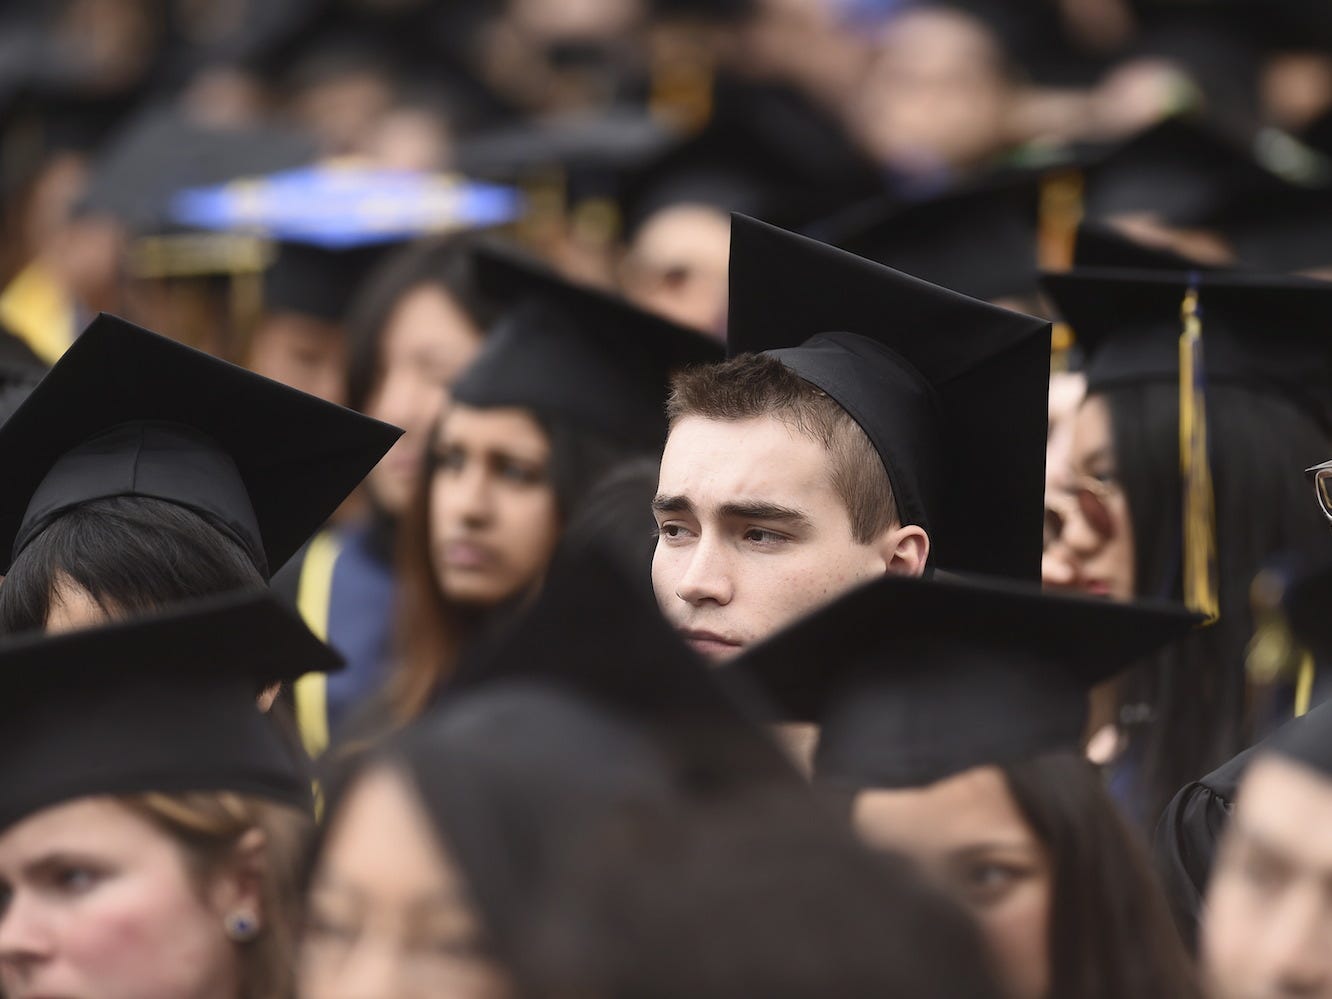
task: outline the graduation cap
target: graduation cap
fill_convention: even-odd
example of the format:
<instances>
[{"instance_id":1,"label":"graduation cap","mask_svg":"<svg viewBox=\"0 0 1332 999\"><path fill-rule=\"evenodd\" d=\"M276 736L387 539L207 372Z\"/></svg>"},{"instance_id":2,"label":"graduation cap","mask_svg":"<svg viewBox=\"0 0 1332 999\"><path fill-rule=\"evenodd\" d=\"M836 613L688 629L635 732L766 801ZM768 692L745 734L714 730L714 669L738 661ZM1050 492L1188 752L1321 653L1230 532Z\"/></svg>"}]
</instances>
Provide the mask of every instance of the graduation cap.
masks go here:
<instances>
[{"instance_id":1,"label":"graduation cap","mask_svg":"<svg viewBox=\"0 0 1332 999\"><path fill-rule=\"evenodd\" d=\"M490 331L480 354L453 387L452 398L466 405L487 408L517 406L562 417L598 434L657 452L667 433L665 407L671 374L681 367L720 360L723 351L714 339L634 306L619 297L564 280L543 267L495 247L481 247L475 251L476 281L492 300L509 305Z\"/></svg>"},{"instance_id":2,"label":"graduation cap","mask_svg":"<svg viewBox=\"0 0 1332 999\"><path fill-rule=\"evenodd\" d=\"M737 215L732 220L728 349L731 354L765 352L829 395L860 425L883 460L903 522L924 527L931 538L931 564L945 569L1031 579L1039 577L1051 325L1046 321L986 304L804 237Z\"/></svg>"},{"instance_id":3,"label":"graduation cap","mask_svg":"<svg viewBox=\"0 0 1332 999\"><path fill-rule=\"evenodd\" d=\"M225 183L239 177L265 174L305 164L314 159L317 149L312 140L294 130L263 125L228 128L199 125L175 107L153 107L139 114L117 134L99 156L81 207L83 211L111 214L123 221L132 232L149 234L169 231L181 225L172 208L173 195L182 189Z\"/></svg>"},{"instance_id":4,"label":"graduation cap","mask_svg":"<svg viewBox=\"0 0 1332 999\"><path fill-rule=\"evenodd\" d=\"M1236 197L1217 211L1211 224L1233 248L1238 259L1246 266L1259 270L1278 272L1295 272L1324 269L1332 265L1332 188L1322 187L1309 188L1292 187L1271 192L1261 198Z\"/></svg>"},{"instance_id":5,"label":"graduation cap","mask_svg":"<svg viewBox=\"0 0 1332 999\"><path fill-rule=\"evenodd\" d=\"M858 255L977 299L987 300L1034 295L1037 289L1038 235L1042 174L1035 172L998 178L947 192L926 200L904 203L900 199L883 197L847 210L806 230L809 235Z\"/></svg>"},{"instance_id":6,"label":"graduation cap","mask_svg":"<svg viewBox=\"0 0 1332 999\"><path fill-rule=\"evenodd\" d=\"M681 204L702 204L728 213L734 211L776 219L800 226L880 189L877 172L852 145L840 126L796 92L774 86L745 85L723 78L714 93L712 114L700 131L668 147L625 177L618 194L626 232L632 234L657 211Z\"/></svg>"},{"instance_id":7,"label":"graduation cap","mask_svg":"<svg viewBox=\"0 0 1332 999\"><path fill-rule=\"evenodd\" d=\"M11 640L0 645L0 830L45 807L86 796L231 790L309 808L310 778L295 749L255 702L256 691L268 683L292 679L308 670L337 670L343 661L314 636L296 615L265 592L181 604L167 613L70 632Z\"/></svg>"},{"instance_id":8,"label":"graduation cap","mask_svg":"<svg viewBox=\"0 0 1332 999\"><path fill-rule=\"evenodd\" d=\"M1111 150L1089 170L1085 206L1087 217L1100 218L1121 214L1148 213L1167 223L1186 226L1208 224L1221 208L1236 198L1262 199L1316 178L1285 177L1258 159L1252 147L1221 132L1218 128L1184 116L1173 116L1143 131Z\"/></svg>"},{"instance_id":9,"label":"graduation cap","mask_svg":"<svg viewBox=\"0 0 1332 999\"><path fill-rule=\"evenodd\" d=\"M5 489L0 497L0 563L5 569L36 536L64 512L94 499L125 495L153 497L190 508L242 547L266 577L282 565L324 522L401 435L400 430L290 388L104 313L95 319L0 429L0 464L5 468Z\"/></svg>"},{"instance_id":10,"label":"graduation cap","mask_svg":"<svg viewBox=\"0 0 1332 999\"><path fill-rule=\"evenodd\" d=\"M1088 691L1150 652L1186 634L1201 618L1174 605L1116 602L1049 593L1011 583L912 578L891 575L858 589L764 642L727 666L768 690L783 719L819 723L823 729L815 763L816 777L866 786L893 787L925 785L979 765L1008 762L1079 745L1086 723Z\"/></svg>"},{"instance_id":11,"label":"graduation cap","mask_svg":"<svg viewBox=\"0 0 1332 999\"><path fill-rule=\"evenodd\" d=\"M1181 304L1190 288L1195 286L1205 346L1205 383L1234 383L1277 394L1303 404L1325 427L1332 427L1332 401L1327 390L1332 381L1332 346L1320 332L1332 314L1332 284L1309 279L1231 272L1169 272L1122 269L1096 269L1044 274L1041 282L1087 355L1088 391L1152 382L1179 382L1180 371Z\"/></svg>"},{"instance_id":12,"label":"graduation cap","mask_svg":"<svg viewBox=\"0 0 1332 999\"><path fill-rule=\"evenodd\" d=\"M1198 262L1168 247L1148 245L1131 237L1113 226L1093 221L1083 221L1076 230L1073 263L1074 268L1108 268L1190 272L1215 269L1209 265Z\"/></svg>"},{"instance_id":13,"label":"graduation cap","mask_svg":"<svg viewBox=\"0 0 1332 999\"><path fill-rule=\"evenodd\" d=\"M642 728L672 756L685 782L706 790L738 782L798 779L784 755L755 719L762 715L762 702L742 677L721 675L698 659L663 619L654 601L633 583L609 554L594 547L563 553L553 565L538 599L520 621L497 641L469 656L448 689L448 698L465 697L469 692L522 682L551 685Z\"/></svg>"}]
</instances>

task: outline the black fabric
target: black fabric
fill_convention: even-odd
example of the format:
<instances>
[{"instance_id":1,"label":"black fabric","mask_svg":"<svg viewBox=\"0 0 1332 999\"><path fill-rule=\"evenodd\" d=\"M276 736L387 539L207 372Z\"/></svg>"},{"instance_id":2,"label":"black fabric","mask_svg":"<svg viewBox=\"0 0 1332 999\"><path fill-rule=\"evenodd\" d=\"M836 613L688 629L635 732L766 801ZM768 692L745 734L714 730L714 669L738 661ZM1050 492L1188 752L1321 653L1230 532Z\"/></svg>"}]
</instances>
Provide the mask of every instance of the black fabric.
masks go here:
<instances>
[{"instance_id":1,"label":"black fabric","mask_svg":"<svg viewBox=\"0 0 1332 999\"><path fill-rule=\"evenodd\" d=\"M1332 702L1325 702L1292 723L1287 725L1267 740L1265 746L1267 750L1299 763L1315 771L1327 779L1332 780Z\"/></svg>"},{"instance_id":2,"label":"black fabric","mask_svg":"<svg viewBox=\"0 0 1332 999\"><path fill-rule=\"evenodd\" d=\"M991 178L925 200L906 204L888 196L853 208L807 228L809 235L923 280L980 300L1030 296L1037 291L1038 218L1042 173L1034 171Z\"/></svg>"},{"instance_id":3,"label":"black fabric","mask_svg":"<svg viewBox=\"0 0 1332 999\"><path fill-rule=\"evenodd\" d=\"M1199 263L1169 248L1149 245L1139 242L1109 225L1091 221L1085 221L1079 225L1076 233L1073 263L1074 268L1107 268L1176 271L1193 271L1214 270L1211 266Z\"/></svg>"},{"instance_id":4,"label":"black fabric","mask_svg":"<svg viewBox=\"0 0 1332 999\"><path fill-rule=\"evenodd\" d=\"M309 806L309 773L286 738L256 707L255 694L262 686L310 672L340 669L340 657L311 634L297 616L266 594L243 594L182 605L165 614L78 631L11 640L0 645L0 829L47 806L88 795L230 790L297 805Z\"/></svg>"},{"instance_id":5,"label":"black fabric","mask_svg":"<svg viewBox=\"0 0 1332 999\"><path fill-rule=\"evenodd\" d=\"M566 281L544 268L497 249L482 248L476 254L476 277L487 294L508 306L491 330L478 357L453 386L452 397L459 402L478 408L519 407L564 418L589 431L658 453L667 433L665 406L671 373L688 365L718 361L724 352L716 340L640 309L613 295Z\"/></svg>"},{"instance_id":6,"label":"black fabric","mask_svg":"<svg viewBox=\"0 0 1332 999\"><path fill-rule=\"evenodd\" d=\"M1030 580L1039 578L1051 325L1042 320L983 303L810 239L737 215L732 222L728 347L729 353L768 352L837 402L857 421L884 461L903 523L924 526L931 538L931 566ZM983 490L983 511L977 507L977 489Z\"/></svg>"},{"instance_id":7,"label":"black fabric","mask_svg":"<svg viewBox=\"0 0 1332 999\"><path fill-rule=\"evenodd\" d=\"M1332 342L1325 333L1332 311L1332 284L1309 279L1224 272L1197 272L1206 379L1210 382L1233 383L1276 394L1302 404L1324 427L1332 428ZM1042 282L1064 320L1070 324L1084 352L1089 391L1153 381L1177 381L1179 374L1179 339L1182 329L1181 306L1192 277L1186 272L1097 269L1044 275Z\"/></svg>"},{"instance_id":8,"label":"black fabric","mask_svg":"<svg viewBox=\"0 0 1332 999\"><path fill-rule=\"evenodd\" d=\"M977 765L1014 760L1077 746L1085 725L1088 690L1157 648L1185 634L1200 619L1183 608L1160 604L1129 604L1044 593L1033 587L991 580L931 579L887 576L845 596L766 641L727 667L767 690L781 719L819 723L823 729L815 766L820 778L861 785L910 786L927 784Z\"/></svg>"},{"instance_id":9,"label":"black fabric","mask_svg":"<svg viewBox=\"0 0 1332 999\"><path fill-rule=\"evenodd\" d=\"M281 566L318 529L399 437L399 430L262 377L104 313L96 318L0 429L0 466L6 470L6 488L0 496L0 568L7 569L21 546L63 509L96 498L129 494L149 495L196 509L238 536L265 575Z\"/></svg>"},{"instance_id":10,"label":"black fabric","mask_svg":"<svg viewBox=\"0 0 1332 999\"><path fill-rule=\"evenodd\" d=\"M1232 812L1240 780L1259 747L1254 747L1240 754L1200 780L1187 785L1178 792L1164 811L1155 831L1153 849L1156 868L1182 936L1191 950L1196 947L1198 923L1217 848Z\"/></svg>"},{"instance_id":11,"label":"black fabric","mask_svg":"<svg viewBox=\"0 0 1332 999\"><path fill-rule=\"evenodd\" d=\"M382 245L332 249L287 242L279 245L277 256L264 275L264 308L269 314L292 313L339 326L345 319L355 295L371 271L384 257L387 251Z\"/></svg>"}]
</instances>

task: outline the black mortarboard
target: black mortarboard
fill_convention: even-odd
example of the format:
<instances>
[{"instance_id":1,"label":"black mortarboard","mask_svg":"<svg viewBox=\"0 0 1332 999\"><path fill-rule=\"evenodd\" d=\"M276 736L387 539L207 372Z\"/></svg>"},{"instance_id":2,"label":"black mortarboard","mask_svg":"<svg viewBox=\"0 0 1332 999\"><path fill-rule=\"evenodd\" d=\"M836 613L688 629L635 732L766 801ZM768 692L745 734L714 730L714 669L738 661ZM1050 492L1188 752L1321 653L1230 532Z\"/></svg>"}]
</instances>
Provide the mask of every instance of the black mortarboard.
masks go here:
<instances>
[{"instance_id":1,"label":"black mortarboard","mask_svg":"<svg viewBox=\"0 0 1332 999\"><path fill-rule=\"evenodd\" d=\"M1039 204L1042 174L1032 173L1004 177L950 191L927 200L906 203L886 197L850 209L806 229L809 235L885 265L977 299L987 300L1035 295L1037 289Z\"/></svg>"},{"instance_id":2,"label":"black mortarboard","mask_svg":"<svg viewBox=\"0 0 1332 999\"><path fill-rule=\"evenodd\" d=\"M1170 248L1149 245L1134 239L1110 225L1092 221L1084 221L1077 228L1074 247L1073 266L1077 268L1106 268L1177 271L1213 270L1210 265L1200 263Z\"/></svg>"},{"instance_id":3,"label":"black mortarboard","mask_svg":"<svg viewBox=\"0 0 1332 999\"><path fill-rule=\"evenodd\" d=\"M1177 115L1147 129L1114 148L1089 169L1084 209L1090 218L1142 213L1153 215L1165 223L1188 226L1207 224L1220 208L1236 197L1263 198L1290 187L1292 183L1257 160L1251 148L1208 124Z\"/></svg>"},{"instance_id":4,"label":"black mortarboard","mask_svg":"<svg viewBox=\"0 0 1332 999\"><path fill-rule=\"evenodd\" d=\"M1327 779L1332 780L1332 702L1324 702L1278 732L1264 744L1264 752L1269 751L1293 760L1315 770Z\"/></svg>"},{"instance_id":5,"label":"black mortarboard","mask_svg":"<svg viewBox=\"0 0 1332 999\"><path fill-rule=\"evenodd\" d=\"M0 429L0 467L5 468L5 489L0 497L0 563L5 569L30 541L63 512L94 499L124 495L149 496L192 509L239 544L265 576L276 570L318 529L401 435L399 430L265 378L104 313L98 316Z\"/></svg>"},{"instance_id":6,"label":"black mortarboard","mask_svg":"<svg viewBox=\"0 0 1332 999\"><path fill-rule=\"evenodd\" d=\"M1300 402L1327 427L1332 427L1332 348L1323 332L1332 313L1332 284L1309 279L1224 272L1205 272L1196 274L1207 383L1239 383ZM1181 304L1193 278L1186 272L1099 269L1043 275L1042 283L1085 351L1089 391L1145 382L1178 383L1180 367Z\"/></svg>"},{"instance_id":7,"label":"black mortarboard","mask_svg":"<svg viewBox=\"0 0 1332 999\"><path fill-rule=\"evenodd\" d=\"M110 143L97 162L82 208L86 211L112 214L123 221L133 233L161 233L175 228L171 208L172 196L181 189L227 182L236 178L262 174L306 164L317 156L314 142L294 131L267 126L236 128L205 127L189 120L181 111L173 108L153 108L139 115Z\"/></svg>"},{"instance_id":8,"label":"black mortarboard","mask_svg":"<svg viewBox=\"0 0 1332 999\"><path fill-rule=\"evenodd\" d=\"M840 250L742 216L732 220L728 348L731 354L766 352L830 396L857 421L883 459L903 523L924 526L931 538L931 563L939 568L1036 580L1039 571L1050 348L1050 323L974 300ZM984 516L977 516L976 483L984 483ZM1008 529L996 534L993 524L1004 523Z\"/></svg>"},{"instance_id":9,"label":"black mortarboard","mask_svg":"<svg viewBox=\"0 0 1332 999\"><path fill-rule=\"evenodd\" d=\"M40 809L83 796L153 792L233 791L309 807L310 778L293 745L255 704L256 691L265 684L294 678L307 670L329 671L341 668L341 658L312 634L294 613L263 592L183 604L168 613L76 631L11 640L0 647L0 829Z\"/></svg>"},{"instance_id":10,"label":"black mortarboard","mask_svg":"<svg viewBox=\"0 0 1332 999\"><path fill-rule=\"evenodd\" d=\"M354 298L367 276L384 257L384 247L377 245L333 249L289 242L279 244L276 257L264 275L264 309L270 313L294 313L337 325L343 322Z\"/></svg>"},{"instance_id":11,"label":"black mortarboard","mask_svg":"<svg viewBox=\"0 0 1332 999\"><path fill-rule=\"evenodd\" d=\"M920 786L979 765L1014 761L1054 750L1078 748L1086 724L1088 691L1148 653L1183 635L1201 619L1178 606L1133 604L1054 594L1006 583L887 576L849 594L751 650L730 666L767 689L785 719L817 722L823 727L814 769L821 778L879 786Z\"/></svg>"},{"instance_id":12,"label":"black mortarboard","mask_svg":"<svg viewBox=\"0 0 1332 999\"><path fill-rule=\"evenodd\" d=\"M1293 187L1269 192L1261 198L1238 196L1218 211L1212 222L1213 228L1225 238L1242 264L1255 269L1276 272L1295 272L1332 267L1332 187Z\"/></svg>"},{"instance_id":13,"label":"black mortarboard","mask_svg":"<svg viewBox=\"0 0 1332 999\"><path fill-rule=\"evenodd\" d=\"M634 306L611 294L567 281L542 267L501 250L486 247L476 250L476 278L486 294L507 307L490 332L480 354L453 387L452 398L470 406L487 408L517 406L569 420L590 431L656 452L666 437L665 406L671 374L684 366L719 361L723 350L715 340Z\"/></svg>"},{"instance_id":14,"label":"black mortarboard","mask_svg":"<svg viewBox=\"0 0 1332 999\"><path fill-rule=\"evenodd\" d=\"M626 229L632 233L656 211L678 204L704 204L725 212L737 211L800 225L877 191L880 185L876 170L854 148L839 125L798 93L781 87L744 84L723 77L714 92L712 115L699 132L669 147L627 177L619 194Z\"/></svg>"},{"instance_id":15,"label":"black mortarboard","mask_svg":"<svg viewBox=\"0 0 1332 999\"><path fill-rule=\"evenodd\" d=\"M775 743L755 720L760 714L759 702L743 680L712 671L687 648L664 620L651 597L641 591L607 554L594 548L564 553L554 564L538 599L517 624L497 642L471 655L449 689L449 696L465 695L470 690L518 681L551 684L646 729L682 769L682 778L709 788L737 781L793 778L794 772Z\"/></svg>"}]
</instances>

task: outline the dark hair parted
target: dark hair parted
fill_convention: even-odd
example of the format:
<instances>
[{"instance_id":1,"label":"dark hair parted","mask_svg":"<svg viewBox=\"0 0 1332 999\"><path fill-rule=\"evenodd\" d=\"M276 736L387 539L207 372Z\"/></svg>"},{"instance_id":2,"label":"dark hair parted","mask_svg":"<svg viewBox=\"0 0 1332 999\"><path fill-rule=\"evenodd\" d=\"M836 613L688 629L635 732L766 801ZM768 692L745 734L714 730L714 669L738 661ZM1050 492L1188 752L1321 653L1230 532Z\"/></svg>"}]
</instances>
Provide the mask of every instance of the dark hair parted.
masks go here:
<instances>
[{"instance_id":1,"label":"dark hair parted","mask_svg":"<svg viewBox=\"0 0 1332 999\"><path fill-rule=\"evenodd\" d=\"M1246 674L1247 649L1254 629L1249 590L1256 574L1275 556L1292 553L1315 560L1332 558L1332 538L1301 470L1327 457L1327 432L1305 411L1275 395L1228 384L1208 386L1207 411L1210 459L1215 499L1220 620L1164 650L1132 675L1123 688L1123 703L1146 705L1150 711L1134 710L1131 737L1129 755L1140 768L1138 808L1150 829L1176 790L1207 773L1249 745L1269 720L1251 717ZM1182 600L1180 488L1177 389L1171 384L1149 384L1104 391L1111 418L1116 474L1125 494L1133 534L1136 596Z\"/></svg>"},{"instance_id":2,"label":"dark hair parted","mask_svg":"<svg viewBox=\"0 0 1332 999\"><path fill-rule=\"evenodd\" d=\"M829 454L833 487L845 504L855 540L864 545L898 523L898 509L883 461L862 428L834 399L800 377L775 358L747 353L716 365L692 367L674 376L667 412L672 426L688 415L714 420L737 421L770 417L821 445Z\"/></svg>"},{"instance_id":3,"label":"dark hair parted","mask_svg":"<svg viewBox=\"0 0 1332 999\"><path fill-rule=\"evenodd\" d=\"M382 336L394 311L408 294L421 288L433 288L447 296L468 315L480 330L487 330L496 317L495 307L482 292L475 278L471 252L472 241L465 237L451 237L408 247L392 255L372 273L352 304L347 322L350 345L348 376L348 405L362 412L383 375Z\"/></svg>"},{"instance_id":4,"label":"dark hair parted","mask_svg":"<svg viewBox=\"0 0 1332 999\"><path fill-rule=\"evenodd\" d=\"M84 591L110 616L140 614L178 601L266 585L264 579L242 548L193 511L167 501L137 496L121 496L95 500L65 512L36 537L15 560L0 586L0 633L43 629L64 588L72 585Z\"/></svg>"},{"instance_id":5,"label":"dark hair parted","mask_svg":"<svg viewBox=\"0 0 1332 999\"><path fill-rule=\"evenodd\" d=\"M1050 754L1000 766L1019 811L1051 857L1053 887L1049 922L1052 999L1187 999L1199 995L1187 956L1142 845L1120 815L1104 787L1101 775L1089 761L1071 752Z\"/></svg>"},{"instance_id":6,"label":"dark hair parted","mask_svg":"<svg viewBox=\"0 0 1332 999\"><path fill-rule=\"evenodd\" d=\"M512 601L493 608L467 607L449 599L440 590L432 562L429 513L433 474L426 474L405 516L397 543L396 563L401 584L395 640L400 661L387 690L387 711L393 723L406 723L419 715L450 676L464 647L477 635L493 626L528 594L515 594ZM630 448L548 415L531 412L550 441L550 459L547 475L564 525L574 517L594 487L615 467L639 454Z\"/></svg>"}]
</instances>

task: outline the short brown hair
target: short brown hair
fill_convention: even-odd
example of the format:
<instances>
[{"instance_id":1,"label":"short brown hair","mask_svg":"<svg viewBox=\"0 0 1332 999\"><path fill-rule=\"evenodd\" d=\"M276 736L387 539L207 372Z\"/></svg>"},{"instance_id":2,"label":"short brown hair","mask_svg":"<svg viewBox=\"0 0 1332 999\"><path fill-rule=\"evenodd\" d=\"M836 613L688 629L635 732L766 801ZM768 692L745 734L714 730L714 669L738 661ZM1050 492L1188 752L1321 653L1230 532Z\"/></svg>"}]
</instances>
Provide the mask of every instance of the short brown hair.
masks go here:
<instances>
[{"instance_id":1,"label":"short brown hair","mask_svg":"<svg viewBox=\"0 0 1332 999\"><path fill-rule=\"evenodd\" d=\"M755 354L744 354L719 364L690 368L674 376L668 404L668 416L672 427L685 416L734 421L770 416L819 444L830 454L833 487L847 508L855 541L866 544L898 522L898 509L883 461L862 428L836 401L774 358Z\"/></svg>"}]
</instances>

